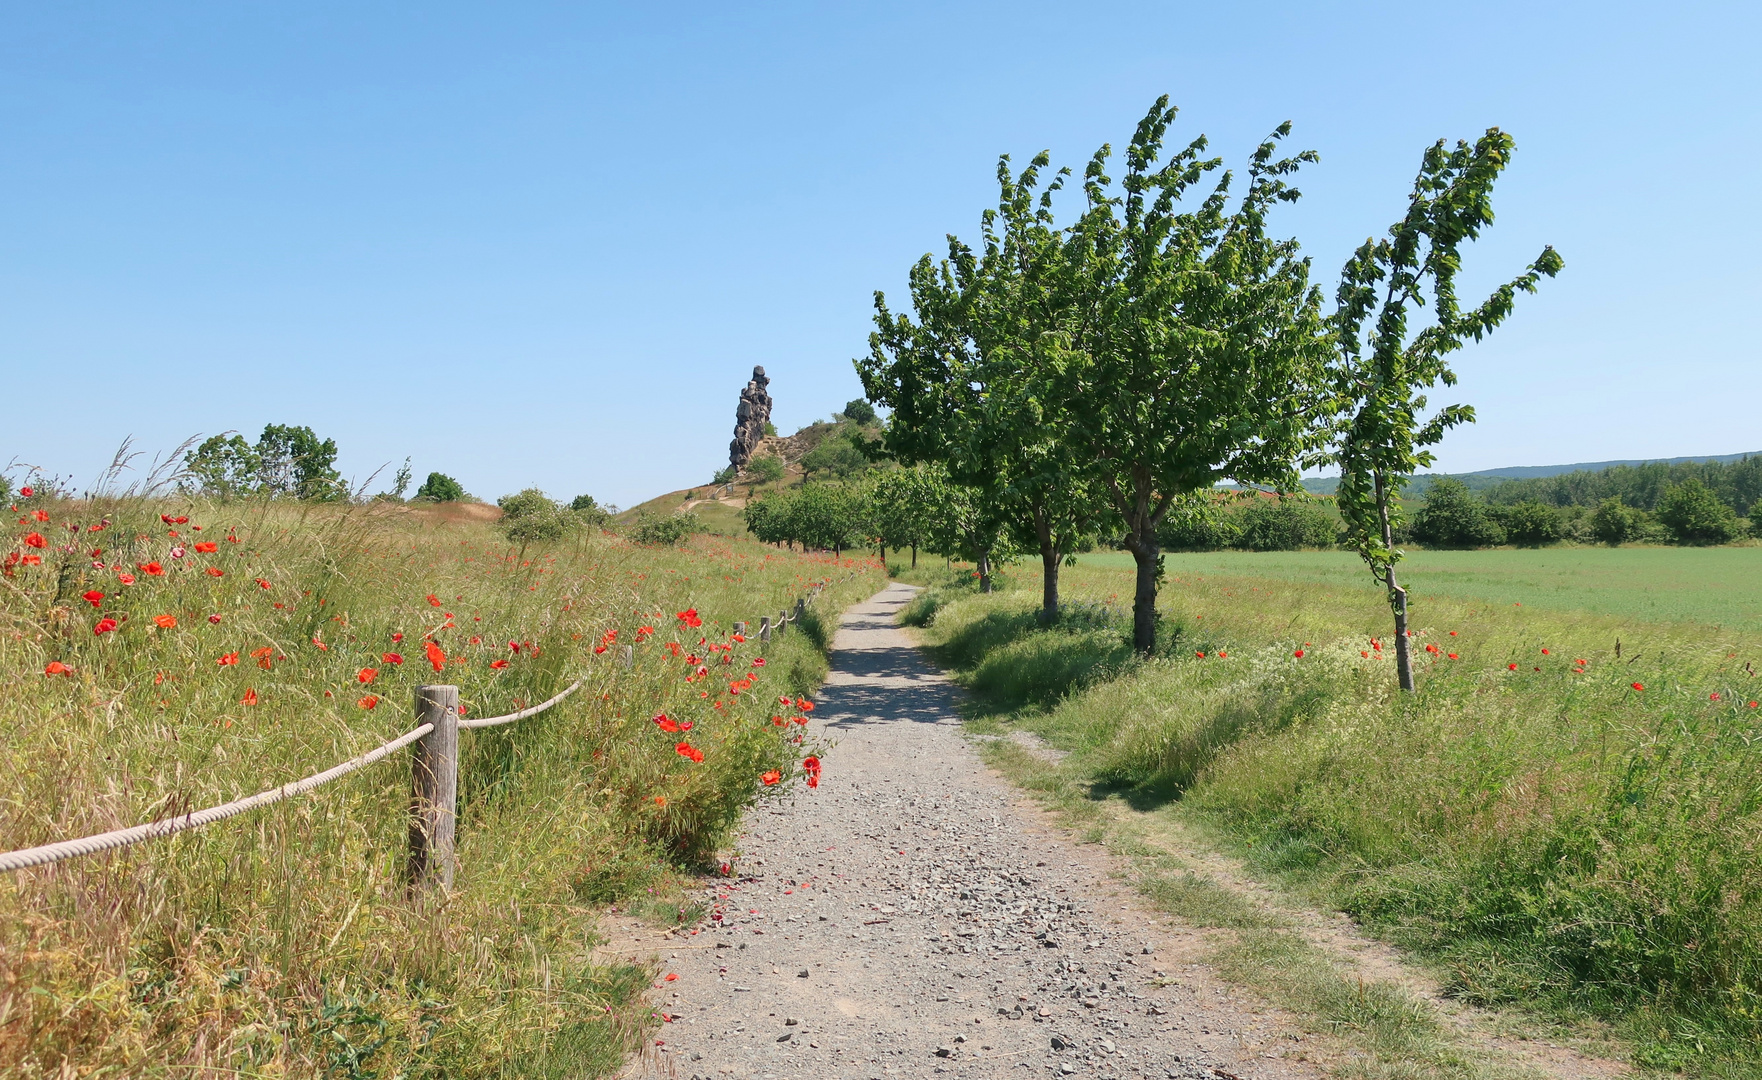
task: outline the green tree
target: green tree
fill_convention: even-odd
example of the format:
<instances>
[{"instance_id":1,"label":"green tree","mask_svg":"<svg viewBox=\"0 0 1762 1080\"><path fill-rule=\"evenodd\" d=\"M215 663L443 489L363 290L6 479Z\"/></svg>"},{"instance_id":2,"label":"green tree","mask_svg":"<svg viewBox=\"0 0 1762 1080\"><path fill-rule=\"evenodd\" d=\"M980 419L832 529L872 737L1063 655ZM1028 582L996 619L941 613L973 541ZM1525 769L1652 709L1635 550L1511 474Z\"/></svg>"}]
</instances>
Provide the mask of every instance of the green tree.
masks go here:
<instances>
[{"instance_id":1,"label":"green tree","mask_svg":"<svg viewBox=\"0 0 1762 1080\"><path fill-rule=\"evenodd\" d=\"M680 510L668 515L661 515L648 510L639 513L631 529L630 536L633 541L640 544L662 546L676 545L698 530L699 524L696 514L689 510Z\"/></svg>"},{"instance_id":2,"label":"green tree","mask_svg":"<svg viewBox=\"0 0 1762 1080\"><path fill-rule=\"evenodd\" d=\"M1697 479L1690 479L1667 490L1657 506L1656 515L1676 543L1698 545L1726 543L1741 536L1744 530L1743 524L1729 505L1722 501L1714 491Z\"/></svg>"},{"instance_id":3,"label":"green tree","mask_svg":"<svg viewBox=\"0 0 1762 1080\"><path fill-rule=\"evenodd\" d=\"M1256 496L1236 514L1240 531L1238 540L1232 545L1255 551L1284 551L1333 547L1337 539L1337 528L1334 520L1316 499L1300 495L1270 498Z\"/></svg>"},{"instance_id":4,"label":"green tree","mask_svg":"<svg viewBox=\"0 0 1762 1080\"><path fill-rule=\"evenodd\" d=\"M1592 536L1599 542L1614 546L1635 538L1638 528L1635 512L1624 504L1620 497L1604 498L1592 516L1590 526Z\"/></svg>"},{"instance_id":5,"label":"green tree","mask_svg":"<svg viewBox=\"0 0 1762 1080\"><path fill-rule=\"evenodd\" d=\"M569 505L569 510L577 515L583 523L596 528L605 526L613 510L602 506L590 495L583 494L575 497Z\"/></svg>"},{"instance_id":6,"label":"green tree","mask_svg":"<svg viewBox=\"0 0 1762 1080\"><path fill-rule=\"evenodd\" d=\"M1226 501L1207 492L1193 493L1175 501L1159 526L1158 541L1161 550L1188 551L1215 551L1239 546L1242 539L1242 527L1235 514L1230 513Z\"/></svg>"},{"instance_id":7,"label":"green tree","mask_svg":"<svg viewBox=\"0 0 1762 1080\"><path fill-rule=\"evenodd\" d=\"M866 400L859 398L848 402L842 411L842 415L848 420L857 424L866 426L876 423L878 416L872 405Z\"/></svg>"},{"instance_id":8,"label":"green tree","mask_svg":"<svg viewBox=\"0 0 1762 1080\"><path fill-rule=\"evenodd\" d=\"M1250 157L1247 191L1231 209L1231 174L1225 171L1196 207L1183 209L1182 198L1222 162L1200 157L1208 144L1203 136L1162 162L1164 137L1176 113L1164 97L1142 119L1126 152L1126 175L1117 188L1106 172L1111 147L1101 147L1084 171L1087 211L1071 232L1064 255L1084 318L1068 352L1056 355L1047 385L1058 389L1060 438L1098 485L1136 563L1133 645L1147 655L1155 647L1157 595L1163 570L1158 532L1165 517L1189 494L1210 490L1219 480L1297 488L1296 459L1316 444L1318 388L1327 349L1319 298L1294 240L1270 237L1266 223L1272 208L1299 196L1284 178L1315 157L1312 151L1281 159L1276 153L1290 126L1283 123Z\"/></svg>"},{"instance_id":9,"label":"green tree","mask_svg":"<svg viewBox=\"0 0 1762 1080\"><path fill-rule=\"evenodd\" d=\"M497 502L503 513L497 524L498 530L511 542L521 544L522 552L529 543L556 541L567 535L576 521L538 488L527 488L516 494L502 497Z\"/></svg>"},{"instance_id":10,"label":"green tree","mask_svg":"<svg viewBox=\"0 0 1762 1080\"><path fill-rule=\"evenodd\" d=\"M266 426L255 447L259 489L273 495L320 501L333 501L345 497L347 492L334 465L338 450L334 439L320 440L310 427L272 424Z\"/></svg>"},{"instance_id":11,"label":"green tree","mask_svg":"<svg viewBox=\"0 0 1762 1080\"><path fill-rule=\"evenodd\" d=\"M886 548L911 549L911 567L916 568L918 547L928 544L932 520L947 507L946 476L938 466L918 465L905 468L890 469L874 474L864 496L869 508L870 527L885 561Z\"/></svg>"},{"instance_id":12,"label":"green tree","mask_svg":"<svg viewBox=\"0 0 1762 1080\"><path fill-rule=\"evenodd\" d=\"M1407 622L1408 594L1397 578L1396 565L1403 556L1394 539L1400 524L1399 493L1412 473L1433 463L1432 447L1451 427L1473 420L1473 408L1453 404L1422 420L1428 402L1423 392L1438 383L1456 384L1446 358L1471 338L1478 341L1508 317L1518 291L1533 292L1541 276L1554 276L1564 263L1548 246L1525 273L1499 288L1479 306L1464 313L1455 294L1461 247L1492 222L1491 191L1514 146L1510 137L1494 127L1472 145L1459 141L1453 151L1441 140L1426 150L1405 215L1382 240L1368 239L1344 265L1333 322L1337 347L1332 376L1343 421L1333 456L1343 474L1335 496L1351 540L1386 593L1394 616L1398 681L1405 692L1414 688ZM1430 294L1432 323L1410 334L1408 309L1425 305ZM1414 536L1420 538L1422 521L1415 521Z\"/></svg>"},{"instance_id":13,"label":"green tree","mask_svg":"<svg viewBox=\"0 0 1762 1080\"><path fill-rule=\"evenodd\" d=\"M867 532L861 504L852 491L844 487L827 484L809 484L801 488L794 498L791 517L795 537L806 548L832 549L838 556Z\"/></svg>"},{"instance_id":14,"label":"green tree","mask_svg":"<svg viewBox=\"0 0 1762 1080\"><path fill-rule=\"evenodd\" d=\"M1531 500L1503 507L1489 506L1486 512L1503 528L1510 543L1525 547L1539 547L1559 540L1563 533L1563 521L1559 512L1553 507Z\"/></svg>"},{"instance_id":15,"label":"green tree","mask_svg":"<svg viewBox=\"0 0 1762 1080\"><path fill-rule=\"evenodd\" d=\"M774 455L763 455L752 459L748 466L748 472L754 484L770 484L782 479L785 474L785 466L782 460Z\"/></svg>"},{"instance_id":16,"label":"green tree","mask_svg":"<svg viewBox=\"0 0 1762 1080\"><path fill-rule=\"evenodd\" d=\"M821 440L814 448L803 455L799 462L806 475L821 473L840 478L850 477L867 469L870 465L870 461L861 448L841 433Z\"/></svg>"},{"instance_id":17,"label":"green tree","mask_svg":"<svg viewBox=\"0 0 1762 1080\"><path fill-rule=\"evenodd\" d=\"M431 472L416 492L415 499L433 502L456 502L466 500L469 496L458 480L439 472Z\"/></svg>"},{"instance_id":18,"label":"green tree","mask_svg":"<svg viewBox=\"0 0 1762 1080\"><path fill-rule=\"evenodd\" d=\"M1488 512L1488 508L1459 480L1451 477L1438 477L1427 490L1425 500L1413 523L1412 532L1413 539L1430 547L1443 548L1478 548L1503 544L1508 540L1503 526Z\"/></svg>"},{"instance_id":19,"label":"green tree","mask_svg":"<svg viewBox=\"0 0 1762 1080\"><path fill-rule=\"evenodd\" d=\"M393 500L402 501L412 481L411 460L408 456L395 475L392 489L390 493Z\"/></svg>"},{"instance_id":20,"label":"green tree","mask_svg":"<svg viewBox=\"0 0 1762 1080\"><path fill-rule=\"evenodd\" d=\"M254 448L239 434L211 436L185 457L185 475L179 485L181 490L223 499L249 494L256 489L260 461Z\"/></svg>"},{"instance_id":21,"label":"green tree","mask_svg":"<svg viewBox=\"0 0 1762 1080\"><path fill-rule=\"evenodd\" d=\"M1060 171L1042 192L1039 177L1050 161L1044 151L1016 176L1006 155L998 161L999 206L981 216L983 244L977 253L952 236L947 259L937 264L926 254L910 272L911 316L893 314L879 292L869 358L856 363L869 399L893 410L880 442L887 452L907 463L939 462L966 497L962 547L979 566L982 589L989 591L991 563L1005 548L1040 551L1043 568L1042 620L1051 621L1058 612L1059 570L1064 558L1094 530L1098 502L1070 445L1061 438L1057 413L1059 358L1066 352L1078 306L1050 203L1068 173Z\"/></svg>"},{"instance_id":22,"label":"green tree","mask_svg":"<svg viewBox=\"0 0 1762 1080\"><path fill-rule=\"evenodd\" d=\"M749 531L757 540L765 543L793 545L796 538L793 516L795 495L790 492L774 491L748 502L741 513Z\"/></svg>"}]
</instances>

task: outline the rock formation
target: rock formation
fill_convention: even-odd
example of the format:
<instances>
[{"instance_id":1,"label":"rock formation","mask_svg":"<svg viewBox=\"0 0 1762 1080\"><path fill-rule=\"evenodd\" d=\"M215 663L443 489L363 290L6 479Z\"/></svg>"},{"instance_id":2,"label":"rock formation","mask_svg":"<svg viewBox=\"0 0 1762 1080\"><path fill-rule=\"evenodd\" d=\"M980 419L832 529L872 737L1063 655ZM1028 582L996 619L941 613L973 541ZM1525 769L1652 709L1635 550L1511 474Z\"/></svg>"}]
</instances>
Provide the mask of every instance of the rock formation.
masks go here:
<instances>
[{"instance_id":1,"label":"rock formation","mask_svg":"<svg viewBox=\"0 0 1762 1080\"><path fill-rule=\"evenodd\" d=\"M765 428L771 414L772 400L766 391L769 381L762 366L754 366L752 377L740 394L734 438L730 445L730 465L738 470L746 467L766 434Z\"/></svg>"}]
</instances>

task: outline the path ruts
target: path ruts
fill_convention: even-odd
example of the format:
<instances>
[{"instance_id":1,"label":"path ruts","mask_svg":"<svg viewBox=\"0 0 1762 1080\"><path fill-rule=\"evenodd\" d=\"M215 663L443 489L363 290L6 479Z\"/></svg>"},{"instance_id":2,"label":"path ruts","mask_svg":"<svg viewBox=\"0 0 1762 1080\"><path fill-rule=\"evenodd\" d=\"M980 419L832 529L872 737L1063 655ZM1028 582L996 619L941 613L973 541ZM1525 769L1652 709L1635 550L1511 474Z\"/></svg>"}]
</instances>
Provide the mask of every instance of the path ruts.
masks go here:
<instances>
[{"instance_id":1,"label":"path ruts","mask_svg":"<svg viewBox=\"0 0 1762 1080\"><path fill-rule=\"evenodd\" d=\"M712 918L658 946L663 967L678 979L658 982L657 1003L672 1018L630 1076L828 1078L1094 1076L1263 1080L1320 1075L1293 1055L1301 1045L1285 1027L1187 962L1193 946L1109 876L1104 854L1061 837L982 763L960 733L951 683L920 654L895 618L914 590L895 584L844 614L834 645L834 667L813 714L814 730L834 741L821 786L751 815L733 880L711 890Z\"/></svg>"}]
</instances>

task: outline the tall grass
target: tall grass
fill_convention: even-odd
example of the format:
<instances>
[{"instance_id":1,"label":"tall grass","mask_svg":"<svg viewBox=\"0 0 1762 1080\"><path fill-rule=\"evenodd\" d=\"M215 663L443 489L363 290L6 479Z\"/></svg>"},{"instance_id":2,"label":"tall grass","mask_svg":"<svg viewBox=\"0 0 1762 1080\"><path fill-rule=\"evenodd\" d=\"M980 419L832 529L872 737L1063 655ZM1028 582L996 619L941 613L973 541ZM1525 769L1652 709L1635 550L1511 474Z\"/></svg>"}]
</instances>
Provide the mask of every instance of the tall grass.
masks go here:
<instances>
[{"instance_id":1,"label":"tall grass","mask_svg":"<svg viewBox=\"0 0 1762 1080\"><path fill-rule=\"evenodd\" d=\"M879 585L878 570L703 537L684 549L645 549L602 535L517 554L481 525L402 508L312 508L118 499L74 502L22 503L14 535L21 558L0 581L0 671L6 702L0 729L0 851L86 834L223 801L326 768L411 727L412 687L425 681L458 683L469 716L505 712L548 697L585 670L590 682L559 707L508 727L463 733L457 882L451 894L412 903L402 877L410 775L401 756L291 802L164 841L0 877L0 1073L189 1074L372 1076L606 1075L654 1022L639 1000L647 972L594 961L594 908L711 861L752 801L781 790L758 781L771 768L793 776L802 753L777 698L810 692L825 670L819 641L801 632L773 642L757 667L757 642L733 642L730 623L778 611L814 582L840 581L822 602L833 608ZM649 718L663 711L693 728L664 735ZM700 765L674 751L681 737L705 753ZM441 646L440 672L426 658L427 637ZM691 607L704 621L694 630L675 615ZM625 644L636 652L629 671L617 659Z\"/></svg>"},{"instance_id":2,"label":"tall grass","mask_svg":"<svg viewBox=\"0 0 1762 1080\"><path fill-rule=\"evenodd\" d=\"M1725 630L1433 598L1415 644L1423 661L1418 694L1399 695L1380 649L1387 614L1374 595L1322 585L1234 576L1170 581L1162 612L1171 643L1164 655L1069 679L1062 691L1027 694L1018 683L1002 687L1017 721L1073 753L1065 766L1146 808L1163 806L1222 830L1260 868L1305 882L1382 932L1428 951L1448 968L1451 992L1481 1004L1516 1002L1616 1019L1637 1040L1640 1063L1752 1076L1762 1049L1762 722L1754 640ZM980 650L951 650L972 682L997 659L1059 651L1086 660L1097 648L1087 637L1039 630L1024 618L1036 595L1030 579L1017 594L959 597L940 608L930 632L938 642L984 641ZM1128 591L1125 572L1081 567L1066 578L1067 594L1099 601Z\"/></svg>"}]
</instances>

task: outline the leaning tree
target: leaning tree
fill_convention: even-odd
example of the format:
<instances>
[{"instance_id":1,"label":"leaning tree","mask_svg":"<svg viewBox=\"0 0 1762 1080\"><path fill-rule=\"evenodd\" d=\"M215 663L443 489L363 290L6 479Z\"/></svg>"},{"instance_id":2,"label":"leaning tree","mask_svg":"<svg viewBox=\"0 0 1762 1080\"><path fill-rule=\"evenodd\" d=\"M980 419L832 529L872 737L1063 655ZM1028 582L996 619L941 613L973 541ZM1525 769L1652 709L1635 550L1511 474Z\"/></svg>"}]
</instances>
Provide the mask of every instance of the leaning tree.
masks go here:
<instances>
[{"instance_id":1,"label":"leaning tree","mask_svg":"<svg viewBox=\"0 0 1762 1080\"><path fill-rule=\"evenodd\" d=\"M1471 406L1449 405L1426 418L1424 389L1457 381L1446 359L1470 338L1479 341L1509 316L1518 292L1534 292L1541 276L1554 276L1565 264L1549 245L1524 273L1497 289L1478 306L1464 312L1455 293L1461 246L1493 221L1490 192L1513 151L1512 138L1493 127L1472 145L1460 140L1452 150L1441 140L1426 150L1405 215L1382 240L1367 239L1344 266L1332 323L1337 351L1330 367L1341 424L1331 458L1342 470L1336 499L1351 541L1386 592L1394 617L1398 679L1402 691L1415 689L1408 630L1408 595L1395 573L1403 554L1394 544L1400 521L1399 493L1412 473L1435 460L1430 450L1449 428L1475 419ZM1429 303L1432 321L1416 331L1410 326L1410 310Z\"/></svg>"}]
</instances>

